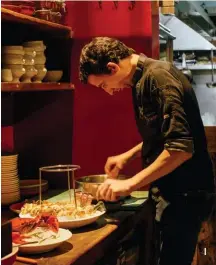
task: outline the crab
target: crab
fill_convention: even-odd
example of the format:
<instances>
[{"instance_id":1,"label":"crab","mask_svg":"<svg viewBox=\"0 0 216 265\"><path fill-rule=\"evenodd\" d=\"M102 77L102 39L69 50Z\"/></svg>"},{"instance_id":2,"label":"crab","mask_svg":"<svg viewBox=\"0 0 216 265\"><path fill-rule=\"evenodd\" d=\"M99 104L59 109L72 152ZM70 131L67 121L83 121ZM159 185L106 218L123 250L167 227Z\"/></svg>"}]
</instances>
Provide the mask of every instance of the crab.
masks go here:
<instances>
[{"instance_id":1,"label":"crab","mask_svg":"<svg viewBox=\"0 0 216 265\"><path fill-rule=\"evenodd\" d=\"M52 215L49 215L45 213L43 213L33 218L19 218L12 221L12 230L15 232L19 232L20 235L24 235L29 233L33 231L38 227L47 227L47 228L55 233L58 233L59 228L59 224L57 219L56 216Z\"/></svg>"}]
</instances>

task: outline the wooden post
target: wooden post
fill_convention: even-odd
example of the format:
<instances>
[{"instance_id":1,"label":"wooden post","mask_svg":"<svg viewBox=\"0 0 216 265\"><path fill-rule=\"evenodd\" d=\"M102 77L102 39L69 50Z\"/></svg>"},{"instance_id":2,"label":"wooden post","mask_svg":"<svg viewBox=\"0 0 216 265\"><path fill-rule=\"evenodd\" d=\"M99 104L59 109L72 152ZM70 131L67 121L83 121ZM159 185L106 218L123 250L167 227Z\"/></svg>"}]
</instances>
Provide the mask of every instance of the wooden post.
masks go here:
<instances>
[{"instance_id":1,"label":"wooden post","mask_svg":"<svg viewBox=\"0 0 216 265\"><path fill-rule=\"evenodd\" d=\"M166 51L167 57L167 61L171 62L172 64L173 60L173 40L169 39L167 41Z\"/></svg>"},{"instance_id":2,"label":"wooden post","mask_svg":"<svg viewBox=\"0 0 216 265\"><path fill-rule=\"evenodd\" d=\"M161 2L160 0L161 13L164 14L175 14L175 7L174 0L171 1L163 0Z\"/></svg>"}]
</instances>

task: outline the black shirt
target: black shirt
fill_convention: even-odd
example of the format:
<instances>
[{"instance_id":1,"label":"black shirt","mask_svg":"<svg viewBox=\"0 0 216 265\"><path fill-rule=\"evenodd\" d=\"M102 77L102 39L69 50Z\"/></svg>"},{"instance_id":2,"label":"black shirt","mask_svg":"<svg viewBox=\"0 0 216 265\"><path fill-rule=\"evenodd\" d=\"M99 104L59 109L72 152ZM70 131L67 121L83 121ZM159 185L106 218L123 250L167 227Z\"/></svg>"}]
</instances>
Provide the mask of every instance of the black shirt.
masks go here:
<instances>
[{"instance_id":1,"label":"black shirt","mask_svg":"<svg viewBox=\"0 0 216 265\"><path fill-rule=\"evenodd\" d=\"M169 196L178 193L201 190L210 191L214 191L214 180L212 164L207 150L207 146L204 128L195 94L191 85L185 76L171 63L150 59L141 54L133 78L133 100L136 120L138 128L143 140L142 154L144 167L150 165L164 149L188 152L193 154L192 158L188 160L169 174L154 182L151 186L157 186L163 194Z\"/></svg>"}]
</instances>

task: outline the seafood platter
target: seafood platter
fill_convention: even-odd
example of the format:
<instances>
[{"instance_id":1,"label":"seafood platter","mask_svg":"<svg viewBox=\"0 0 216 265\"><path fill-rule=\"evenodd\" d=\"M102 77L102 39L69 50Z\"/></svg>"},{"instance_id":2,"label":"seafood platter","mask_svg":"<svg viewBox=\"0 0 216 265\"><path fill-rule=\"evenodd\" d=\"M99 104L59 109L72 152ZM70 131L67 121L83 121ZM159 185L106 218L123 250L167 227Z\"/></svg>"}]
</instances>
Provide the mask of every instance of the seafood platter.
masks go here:
<instances>
[{"instance_id":1,"label":"seafood platter","mask_svg":"<svg viewBox=\"0 0 216 265\"><path fill-rule=\"evenodd\" d=\"M40 187L39 194L39 201L27 202L22 205L21 209L19 214L20 218L37 218L38 215L44 214L56 217L58 221L60 228L76 228L84 226L90 224L94 222L107 211L104 204L101 200L97 204L93 204L93 196L89 193L75 190L75 184L74 171L80 168L79 166L71 165L57 165L55 166L49 166L40 168L39 183L41 182L41 176L43 171L50 172L66 172L68 179L68 183L67 200L60 200L55 202L48 200L42 200L42 193ZM72 190L71 187L71 182L72 184Z\"/></svg>"},{"instance_id":2,"label":"seafood platter","mask_svg":"<svg viewBox=\"0 0 216 265\"><path fill-rule=\"evenodd\" d=\"M35 254L47 252L52 250L71 238L72 234L69 230L65 229L59 228L59 224L57 218L51 215L42 214L37 216L34 218L16 218L12 220L12 237L13 247L19 247L19 252L29 254Z\"/></svg>"}]
</instances>

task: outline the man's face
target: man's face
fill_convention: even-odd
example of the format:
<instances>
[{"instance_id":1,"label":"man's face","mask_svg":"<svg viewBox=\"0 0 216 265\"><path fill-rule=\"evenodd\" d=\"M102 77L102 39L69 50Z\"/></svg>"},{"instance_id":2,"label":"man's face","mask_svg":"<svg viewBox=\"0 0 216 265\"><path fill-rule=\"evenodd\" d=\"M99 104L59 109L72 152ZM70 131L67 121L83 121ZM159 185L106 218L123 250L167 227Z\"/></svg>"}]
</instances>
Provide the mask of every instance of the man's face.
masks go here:
<instances>
[{"instance_id":1,"label":"man's face","mask_svg":"<svg viewBox=\"0 0 216 265\"><path fill-rule=\"evenodd\" d=\"M89 75L88 79L88 83L94 86L101 88L106 92L111 95L112 95L116 92L120 91L124 88L128 86L125 80L128 74L128 71L122 67L121 68L118 64L112 63L108 63L108 65L107 65L111 72L110 74L90 75Z\"/></svg>"}]
</instances>

